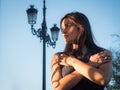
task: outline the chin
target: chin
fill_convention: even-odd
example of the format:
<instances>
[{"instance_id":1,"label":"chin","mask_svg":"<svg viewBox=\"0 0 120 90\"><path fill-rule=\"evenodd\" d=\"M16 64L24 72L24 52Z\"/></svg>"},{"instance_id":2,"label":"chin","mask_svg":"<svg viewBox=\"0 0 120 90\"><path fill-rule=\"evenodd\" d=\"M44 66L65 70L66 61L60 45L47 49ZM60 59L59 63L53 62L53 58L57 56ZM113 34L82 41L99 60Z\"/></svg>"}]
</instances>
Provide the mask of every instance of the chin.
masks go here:
<instances>
[{"instance_id":1,"label":"chin","mask_svg":"<svg viewBox=\"0 0 120 90\"><path fill-rule=\"evenodd\" d=\"M75 41L71 40L68 40L64 39L65 44L71 44Z\"/></svg>"},{"instance_id":2,"label":"chin","mask_svg":"<svg viewBox=\"0 0 120 90\"><path fill-rule=\"evenodd\" d=\"M72 42L64 41L66 45L67 44L72 44Z\"/></svg>"}]
</instances>

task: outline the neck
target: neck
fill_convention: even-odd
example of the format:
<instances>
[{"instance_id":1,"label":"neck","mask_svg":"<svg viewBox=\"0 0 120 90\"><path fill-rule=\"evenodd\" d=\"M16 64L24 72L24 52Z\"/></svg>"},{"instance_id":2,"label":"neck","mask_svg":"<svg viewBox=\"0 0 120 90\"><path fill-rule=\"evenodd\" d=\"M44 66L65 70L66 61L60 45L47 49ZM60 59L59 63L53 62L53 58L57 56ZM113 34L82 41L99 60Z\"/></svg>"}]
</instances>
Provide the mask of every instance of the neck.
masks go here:
<instances>
[{"instance_id":1,"label":"neck","mask_svg":"<svg viewBox=\"0 0 120 90\"><path fill-rule=\"evenodd\" d=\"M78 45L77 44L73 44L73 50L77 51L76 50L78 49Z\"/></svg>"},{"instance_id":2,"label":"neck","mask_svg":"<svg viewBox=\"0 0 120 90\"><path fill-rule=\"evenodd\" d=\"M79 45L75 44L73 44L73 50L76 51L78 50ZM82 53L85 54L87 51L87 47L85 45L82 49Z\"/></svg>"}]
</instances>

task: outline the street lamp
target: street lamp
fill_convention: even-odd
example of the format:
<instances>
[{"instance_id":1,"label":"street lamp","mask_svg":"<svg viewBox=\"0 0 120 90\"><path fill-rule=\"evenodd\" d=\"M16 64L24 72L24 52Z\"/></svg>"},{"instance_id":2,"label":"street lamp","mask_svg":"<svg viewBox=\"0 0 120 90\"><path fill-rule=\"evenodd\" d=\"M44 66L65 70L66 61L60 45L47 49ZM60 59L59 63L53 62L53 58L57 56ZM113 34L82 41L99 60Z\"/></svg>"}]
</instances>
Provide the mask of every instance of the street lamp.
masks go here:
<instances>
[{"instance_id":1,"label":"street lamp","mask_svg":"<svg viewBox=\"0 0 120 90\"><path fill-rule=\"evenodd\" d=\"M43 70L42 71L43 73L42 78L43 76L42 81L42 90L46 90L46 43L48 47L49 46L52 46L54 49L56 45L56 41L58 40L59 29L55 23L54 25L51 29L50 27L52 39L52 41L48 33L47 32L46 17L46 11L45 0L43 0L43 21L41 25L41 29L40 27L37 31L34 27L34 24L36 24L37 14L38 10L34 8L34 5L31 5L30 8L29 8L26 10L28 18L28 24L32 25L31 26L31 30L32 34L38 36L36 37L40 38L40 42L43 41Z\"/></svg>"}]
</instances>

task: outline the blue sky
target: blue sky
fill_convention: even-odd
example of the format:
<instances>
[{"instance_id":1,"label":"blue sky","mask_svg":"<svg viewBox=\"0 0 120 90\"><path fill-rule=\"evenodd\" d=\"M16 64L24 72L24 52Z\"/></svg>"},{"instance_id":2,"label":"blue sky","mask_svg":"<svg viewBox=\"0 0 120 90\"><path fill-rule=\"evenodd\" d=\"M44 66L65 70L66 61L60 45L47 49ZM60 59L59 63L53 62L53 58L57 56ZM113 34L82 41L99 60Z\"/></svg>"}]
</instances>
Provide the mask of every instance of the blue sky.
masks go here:
<instances>
[{"instance_id":1,"label":"blue sky","mask_svg":"<svg viewBox=\"0 0 120 90\"><path fill-rule=\"evenodd\" d=\"M42 15L43 1L41 0L0 0L0 90L41 90L42 80L42 43L39 42L39 38L35 36L33 36L30 30L30 25L28 25L26 11L29 7L29 5L33 4L36 6L34 7L38 9L37 23L35 26L36 30L37 29L41 27L42 19ZM83 13L88 17L92 27L93 33L99 45L103 47L108 49L111 47L115 48L117 43L115 41L114 43L114 38L110 35L115 34L116 34L120 35L120 0L46 0L46 5L47 9L46 16L47 25L48 29L48 33L50 34L49 28L51 28L55 22L59 27L59 22L63 15L69 12L74 11L79 11ZM47 90L52 90L51 83L51 59L54 53L55 53L64 49L64 42L61 33L60 33L56 48L54 50L52 47L48 47L46 50L47 82Z\"/></svg>"}]
</instances>

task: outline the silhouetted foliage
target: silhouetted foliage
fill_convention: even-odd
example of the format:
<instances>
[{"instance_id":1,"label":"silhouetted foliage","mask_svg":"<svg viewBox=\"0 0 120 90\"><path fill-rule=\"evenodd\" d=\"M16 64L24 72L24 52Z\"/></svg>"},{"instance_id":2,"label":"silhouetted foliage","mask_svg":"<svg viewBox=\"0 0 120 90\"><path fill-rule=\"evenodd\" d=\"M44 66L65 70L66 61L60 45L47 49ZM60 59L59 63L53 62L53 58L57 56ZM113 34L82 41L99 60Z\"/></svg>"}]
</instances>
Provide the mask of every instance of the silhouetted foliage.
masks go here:
<instances>
[{"instance_id":1,"label":"silhouetted foliage","mask_svg":"<svg viewBox=\"0 0 120 90\"><path fill-rule=\"evenodd\" d=\"M120 88L120 44L119 46L120 42L120 35L114 34L113 36L117 37L118 43L117 41L119 48L115 49L111 49L113 56L113 76L110 83L108 84L106 88L108 89L106 90L119 90Z\"/></svg>"}]
</instances>

